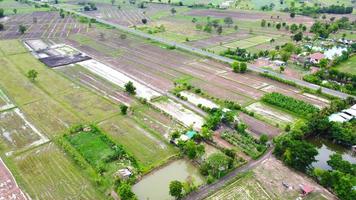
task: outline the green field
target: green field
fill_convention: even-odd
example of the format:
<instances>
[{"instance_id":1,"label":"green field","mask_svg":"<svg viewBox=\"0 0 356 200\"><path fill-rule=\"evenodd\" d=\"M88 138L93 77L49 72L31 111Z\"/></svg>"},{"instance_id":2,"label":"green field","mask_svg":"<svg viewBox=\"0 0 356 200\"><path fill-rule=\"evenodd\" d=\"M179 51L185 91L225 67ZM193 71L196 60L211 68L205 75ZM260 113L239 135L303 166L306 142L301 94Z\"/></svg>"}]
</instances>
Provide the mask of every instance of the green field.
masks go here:
<instances>
[{"instance_id":1,"label":"green field","mask_svg":"<svg viewBox=\"0 0 356 200\"><path fill-rule=\"evenodd\" d=\"M350 58L345 62L343 62L336 67L339 70L343 72L348 73L355 75L356 75L356 56L353 56Z\"/></svg>"},{"instance_id":2,"label":"green field","mask_svg":"<svg viewBox=\"0 0 356 200\"><path fill-rule=\"evenodd\" d=\"M228 49L228 48L232 49L241 48L245 49L253 47L270 41L272 38L267 36L259 35L257 36L251 37L246 39L234 41L232 42L223 44L223 45L210 48L210 50L211 50L217 53Z\"/></svg>"},{"instance_id":3,"label":"green field","mask_svg":"<svg viewBox=\"0 0 356 200\"><path fill-rule=\"evenodd\" d=\"M107 120L99 124L102 129L109 134L112 139L117 143L123 145L126 150L130 153L134 155L137 159L144 171L146 171L158 166L171 157L179 152L175 148L166 142L164 140L161 135L153 132L149 129L143 126L145 124L139 124L134 120L128 117L118 116Z\"/></svg>"},{"instance_id":4,"label":"green field","mask_svg":"<svg viewBox=\"0 0 356 200\"><path fill-rule=\"evenodd\" d=\"M3 8L5 12L5 15L13 15L14 13L13 9L14 11L15 7L17 11L17 14L25 14L34 12L39 11L48 11L51 9L42 7L40 8L35 8L35 6L26 4L24 3L20 3L14 0L4 0L0 1L0 8Z\"/></svg>"},{"instance_id":5,"label":"green field","mask_svg":"<svg viewBox=\"0 0 356 200\"><path fill-rule=\"evenodd\" d=\"M26 152L16 157L12 158L8 165L12 170L20 185L33 199L51 200L56 199L66 199L70 198L77 199L106 199L88 180L83 174L83 172L77 168L65 154L52 143L48 143L35 149Z\"/></svg>"}]
</instances>

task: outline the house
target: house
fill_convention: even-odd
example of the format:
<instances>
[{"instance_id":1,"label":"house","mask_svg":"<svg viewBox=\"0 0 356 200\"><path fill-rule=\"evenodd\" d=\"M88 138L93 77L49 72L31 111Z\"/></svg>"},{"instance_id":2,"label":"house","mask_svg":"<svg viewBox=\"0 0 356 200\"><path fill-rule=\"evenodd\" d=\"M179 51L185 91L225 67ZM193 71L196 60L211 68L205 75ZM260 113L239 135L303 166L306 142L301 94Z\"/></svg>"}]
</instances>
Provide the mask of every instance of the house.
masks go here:
<instances>
[{"instance_id":1,"label":"house","mask_svg":"<svg viewBox=\"0 0 356 200\"><path fill-rule=\"evenodd\" d=\"M353 118L356 118L356 110L350 108L350 109L343 110L343 112L351 116L353 116Z\"/></svg>"},{"instance_id":2,"label":"house","mask_svg":"<svg viewBox=\"0 0 356 200\"><path fill-rule=\"evenodd\" d=\"M314 188L308 185L304 184L300 184L299 186L300 186L301 191L304 196L305 196L314 191Z\"/></svg>"},{"instance_id":3,"label":"house","mask_svg":"<svg viewBox=\"0 0 356 200\"><path fill-rule=\"evenodd\" d=\"M275 61L272 62L277 66L285 66L286 64L287 63L279 60L275 60Z\"/></svg>"},{"instance_id":4,"label":"house","mask_svg":"<svg viewBox=\"0 0 356 200\"><path fill-rule=\"evenodd\" d=\"M311 63L316 64L318 64L319 63L321 59L325 58L324 54L323 54L319 52L315 53L314 53L310 55L309 54L309 59Z\"/></svg>"},{"instance_id":5,"label":"house","mask_svg":"<svg viewBox=\"0 0 356 200\"><path fill-rule=\"evenodd\" d=\"M338 122L342 123L348 121L346 119L339 115L339 113L335 113L337 114L333 114L328 117L328 120L334 122Z\"/></svg>"},{"instance_id":6,"label":"house","mask_svg":"<svg viewBox=\"0 0 356 200\"><path fill-rule=\"evenodd\" d=\"M119 169L114 175L121 178L121 179L125 179L129 178L132 174L132 172L127 168L122 168L124 169Z\"/></svg>"},{"instance_id":7,"label":"house","mask_svg":"<svg viewBox=\"0 0 356 200\"><path fill-rule=\"evenodd\" d=\"M185 133L187 134L184 134L180 135L180 137L174 140L173 143L177 145L179 141L183 141L184 142L192 139L192 138L198 133L192 130L190 130Z\"/></svg>"}]
</instances>

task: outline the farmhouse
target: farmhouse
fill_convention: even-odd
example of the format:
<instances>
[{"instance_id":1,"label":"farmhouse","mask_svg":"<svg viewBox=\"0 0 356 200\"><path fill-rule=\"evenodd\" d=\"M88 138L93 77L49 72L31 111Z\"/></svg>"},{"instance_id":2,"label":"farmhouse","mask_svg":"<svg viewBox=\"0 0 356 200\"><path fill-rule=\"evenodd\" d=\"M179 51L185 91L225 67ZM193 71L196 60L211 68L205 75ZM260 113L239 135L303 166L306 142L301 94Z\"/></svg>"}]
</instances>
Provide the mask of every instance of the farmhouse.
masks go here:
<instances>
[{"instance_id":1,"label":"farmhouse","mask_svg":"<svg viewBox=\"0 0 356 200\"><path fill-rule=\"evenodd\" d=\"M319 52L318 53L314 53L310 55L309 56L310 62L314 64L318 64L319 63L321 59L325 58L324 54L323 54Z\"/></svg>"}]
</instances>

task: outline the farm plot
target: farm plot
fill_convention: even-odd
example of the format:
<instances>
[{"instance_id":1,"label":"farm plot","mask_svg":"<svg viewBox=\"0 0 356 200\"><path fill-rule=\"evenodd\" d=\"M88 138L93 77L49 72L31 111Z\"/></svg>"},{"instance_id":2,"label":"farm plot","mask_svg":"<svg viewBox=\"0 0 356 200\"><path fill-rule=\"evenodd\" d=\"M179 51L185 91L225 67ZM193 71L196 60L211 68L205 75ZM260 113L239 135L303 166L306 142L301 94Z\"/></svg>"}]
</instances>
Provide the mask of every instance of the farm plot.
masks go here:
<instances>
[{"instance_id":1,"label":"farm plot","mask_svg":"<svg viewBox=\"0 0 356 200\"><path fill-rule=\"evenodd\" d=\"M205 17L208 16L212 17L219 18L231 17L236 20L241 20L246 21L248 20L253 21L272 18L270 17L273 16L275 17L273 18L277 18L277 14L279 16L279 20L284 21L290 23L295 23L299 24L302 23L308 26L310 26L314 23L314 19L310 17L302 16L297 16L294 18L288 17L290 16L286 13L276 12L271 13L258 11L236 10L223 11L219 10L207 9L192 9L186 13L187 15L196 16L201 16Z\"/></svg>"},{"instance_id":2,"label":"farm plot","mask_svg":"<svg viewBox=\"0 0 356 200\"><path fill-rule=\"evenodd\" d=\"M185 91L181 91L183 92L178 93L182 96L187 98L187 102L188 101L197 106L200 105L211 109L213 108L217 108L221 107L219 106L213 102L200 96L190 92Z\"/></svg>"},{"instance_id":3,"label":"farm plot","mask_svg":"<svg viewBox=\"0 0 356 200\"><path fill-rule=\"evenodd\" d=\"M22 14L35 12L42 11L48 11L51 9L49 8L45 8L43 7L37 8L33 5L25 3L26 2L21 3L20 1L8 0L2 0L0 3L0 7L4 9L4 14L7 15L13 15L15 14L13 9L16 8L16 14Z\"/></svg>"},{"instance_id":4,"label":"farm plot","mask_svg":"<svg viewBox=\"0 0 356 200\"><path fill-rule=\"evenodd\" d=\"M314 95L307 93L300 93L302 92L296 89L283 88L275 85L269 85L269 86L262 88L262 90L269 93L276 92L295 98L299 100L301 100L311 104L319 108L322 108L327 106L330 102L330 101L324 98Z\"/></svg>"},{"instance_id":5,"label":"farm plot","mask_svg":"<svg viewBox=\"0 0 356 200\"><path fill-rule=\"evenodd\" d=\"M264 43L268 42L273 38L269 37L260 35L261 36L257 36L248 38L241 40L234 41L229 43L225 43L221 46L217 46L218 50L221 51L221 47L225 47L225 49L229 49L228 48L232 49L241 48L245 49ZM211 50L214 51L216 50L214 46ZM216 52L218 52L217 50Z\"/></svg>"},{"instance_id":6,"label":"farm plot","mask_svg":"<svg viewBox=\"0 0 356 200\"><path fill-rule=\"evenodd\" d=\"M10 159L14 166L14 173L20 175L20 182L26 192L34 199L42 199L46 200L71 198L78 199L105 199L104 195L98 192L94 185L86 179L81 170L72 164L71 160L66 157L63 152L56 147L53 143L48 143L37 148L26 152L18 156Z\"/></svg>"},{"instance_id":7,"label":"farm plot","mask_svg":"<svg viewBox=\"0 0 356 200\"><path fill-rule=\"evenodd\" d=\"M61 18L57 12L34 12L30 14L23 14L19 15L9 16L9 20L4 23L4 29L6 30L0 32L0 39L8 39L23 38L28 39L35 38L33 39L44 38L48 38L67 37L71 34L76 34L82 32L88 32L88 25L77 22L74 18L70 16L66 16L65 18ZM21 34L18 30L19 24L24 25L27 29L25 33Z\"/></svg>"},{"instance_id":8,"label":"farm plot","mask_svg":"<svg viewBox=\"0 0 356 200\"><path fill-rule=\"evenodd\" d=\"M177 153L177 151L163 139L163 137L151 130L146 127L145 126L144 122L135 121L128 117L117 116L110 119L103 121L99 125L116 143L120 144L130 153L136 158L143 170L143 171L147 171L161 164L166 160Z\"/></svg>"},{"instance_id":9,"label":"farm plot","mask_svg":"<svg viewBox=\"0 0 356 200\"><path fill-rule=\"evenodd\" d=\"M174 130L180 130L183 128L179 123L174 120L173 120L168 116L161 112L156 111L155 109L149 106L143 105L139 106L136 106L132 109L134 109L133 118L134 119L150 129L162 135L167 139L169 139L170 133Z\"/></svg>"},{"instance_id":10,"label":"farm plot","mask_svg":"<svg viewBox=\"0 0 356 200\"><path fill-rule=\"evenodd\" d=\"M105 80L100 77L96 76L92 73L79 65L74 65L76 66L66 66L58 68L55 69L60 72L67 77L73 81L81 84L89 88L118 103L122 103L126 105L130 105L134 103L134 99L131 97L120 88L113 84Z\"/></svg>"},{"instance_id":11,"label":"farm plot","mask_svg":"<svg viewBox=\"0 0 356 200\"><path fill-rule=\"evenodd\" d=\"M305 184L311 186L315 190L303 199L310 200L315 200L338 199L327 190L305 175L298 173L294 170L290 169L279 160L274 157L270 157L264 161L253 170L255 177L261 186L267 190L273 199L297 199L300 195L300 184ZM286 183L290 186L288 190L282 183Z\"/></svg>"},{"instance_id":12,"label":"farm plot","mask_svg":"<svg viewBox=\"0 0 356 200\"><path fill-rule=\"evenodd\" d=\"M18 108L14 108L14 109L3 112L0 113L0 131L1 135L0 139L1 143L5 145L7 153L10 154L14 151L21 150L31 147L39 145L49 141L47 137L46 137L32 124L26 118L22 112Z\"/></svg>"},{"instance_id":13,"label":"farm plot","mask_svg":"<svg viewBox=\"0 0 356 200\"><path fill-rule=\"evenodd\" d=\"M232 33L219 36L215 36L207 38L194 41L190 42L187 43L190 45L200 48L205 48L217 46L224 43L229 43L236 40L242 40L247 38L251 36L250 35L248 32L248 31L243 30L239 30L235 33Z\"/></svg>"},{"instance_id":14,"label":"farm plot","mask_svg":"<svg viewBox=\"0 0 356 200\"><path fill-rule=\"evenodd\" d=\"M250 173L244 174L233 182L227 185L227 186L220 190L214 193L205 200L222 200L220 199L229 200L241 199L248 200L271 200L276 198L271 194L266 189L262 187L258 180L254 177L253 173L249 172Z\"/></svg>"},{"instance_id":15,"label":"farm plot","mask_svg":"<svg viewBox=\"0 0 356 200\"><path fill-rule=\"evenodd\" d=\"M163 99L156 101L152 102L152 105L163 111L174 118L175 119L179 121L187 127L191 126L195 129L199 131L204 123L204 119L203 118L192 111L185 108L184 108L182 104L177 103L170 99Z\"/></svg>"},{"instance_id":16,"label":"farm plot","mask_svg":"<svg viewBox=\"0 0 356 200\"><path fill-rule=\"evenodd\" d=\"M265 145L259 144L258 144L252 136L247 133L243 134L242 134L235 132L229 132L227 131L221 134L221 138L222 138L227 141L231 144L239 151L243 152L254 159L256 159L260 156L265 152L267 148Z\"/></svg>"},{"instance_id":17,"label":"farm plot","mask_svg":"<svg viewBox=\"0 0 356 200\"><path fill-rule=\"evenodd\" d=\"M99 76L100 76L109 81L123 88L124 88L125 84L131 81L136 88L136 92L138 97L144 98L150 100L153 98L159 97L160 95L161 94L143 84L137 81L123 73L120 72L104 64L98 62L94 60L87 60L89 61L85 61L78 63L80 65Z\"/></svg>"},{"instance_id":18,"label":"farm plot","mask_svg":"<svg viewBox=\"0 0 356 200\"><path fill-rule=\"evenodd\" d=\"M7 167L1 158L0 159L0 191L1 191L0 195L0 199L5 199L3 200L10 199L22 200L26 200L28 199L25 195L24 193L19 186L18 186L16 181L11 172Z\"/></svg>"},{"instance_id":19,"label":"farm plot","mask_svg":"<svg viewBox=\"0 0 356 200\"><path fill-rule=\"evenodd\" d=\"M269 136L271 138L280 134L281 132L281 130L262 121L248 115L244 113L240 112L238 118L248 126L248 130L257 135L258 136L265 134Z\"/></svg>"},{"instance_id":20,"label":"farm plot","mask_svg":"<svg viewBox=\"0 0 356 200\"><path fill-rule=\"evenodd\" d=\"M125 26L132 26L140 24L142 24L142 19L146 19L150 21L148 16L144 13L145 9L138 9L136 5L134 6L124 6L124 8L120 9L116 6L114 6L107 4L96 4L96 5L98 9L95 11L86 12L86 14L88 14L91 16L107 20L113 23L119 24Z\"/></svg>"},{"instance_id":21,"label":"farm plot","mask_svg":"<svg viewBox=\"0 0 356 200\"><path fill-rule=\"evenodd\" d=\"M84 52L108 65L113 69L118 69L122 72L142 81L151 87L161 92L169 91L174 88L173 81L191 77L185 81L207 92L207 93L220 98L236 101L244 105L261 98L267 91L262 90L267 86L271 85L284 91L279 92L289 96L298 96L302 100L307 102L309 98L301 95L299 89L262 77L252 73L238 74L231 72L229 67L223 64L193 56L186 53L174 50L170 51L147 42L142 41L142 39L131 36L126 39L120 39L120 32L110 31L106 32L106 37L105 41L96 40L98 32L93 31L85 35L101 45L105 45L113 50L119 49L123 51L118 57L104 57L100 52L85 45L80 45L70 40L65 40L73 45L81 51ZM324 105L326 104L317 100L313 103ZM159 59L163 57L168 59Z\"/></svg>"},{"instance_id":22,"label":"farm plot","mask_svg":"<svg viewBox=\"0 0 356 200\"><path fill-rule=\"evenodd\" d=\"M82 126L76 128L75 132L71 132L63 137L95 170L106 177L109 177L110 182L113 182L112 176L120 167L123 168L129 166L136 167L136 161L126 153L122 146L117 145L100 130L94 126Z\"/></svg>"},{"instance_id":23,"label":"farm plot","mask_svg":"<svg viewBox=\"0 0 356 200\"><path fill-rule=\"evenodd\" d=\"M294 122L296 119L295 117L282 111L275 109L259 102L257 102L255 103L250 105L245 108L250 111L255 112L260 118L273 125L286 125Z\"/></svg>"},{"instance_id":24,"label":"farm plot","mask_svg":"<svg viewBox=\"0 0 356 200\"><path fill-rule=\"evenodd\" d=\"M4 110L7 110L15 107L11 101L4 92L0 89L0 112Z\"/></svg>"}]
</instances>

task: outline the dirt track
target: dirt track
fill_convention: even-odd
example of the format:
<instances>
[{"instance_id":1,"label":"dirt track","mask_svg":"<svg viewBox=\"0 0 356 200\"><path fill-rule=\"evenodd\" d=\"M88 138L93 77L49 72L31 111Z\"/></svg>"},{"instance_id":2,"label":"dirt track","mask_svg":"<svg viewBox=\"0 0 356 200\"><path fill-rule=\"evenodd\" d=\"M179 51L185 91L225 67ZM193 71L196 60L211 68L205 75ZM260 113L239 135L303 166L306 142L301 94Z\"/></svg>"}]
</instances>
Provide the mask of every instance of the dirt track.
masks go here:
<instances>
[{"instance_id":1,"label":"dirt track","mask_svg":"<svg viewBox=\"0 0 356 200\"><path fill-rule=\"evenodd\" d=\"M9 170L6 166L2 159L0 157L0 200L11 200L9 199L16 200L27 200L26 196L25 195L18 186L15 179L14 178Z\"/></svg>"}]
</instances>

